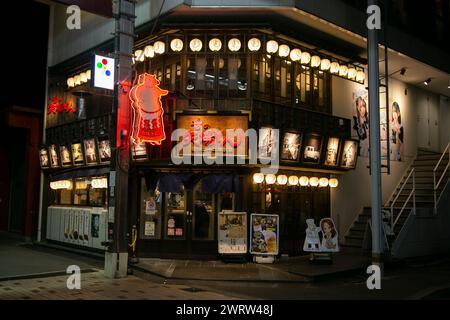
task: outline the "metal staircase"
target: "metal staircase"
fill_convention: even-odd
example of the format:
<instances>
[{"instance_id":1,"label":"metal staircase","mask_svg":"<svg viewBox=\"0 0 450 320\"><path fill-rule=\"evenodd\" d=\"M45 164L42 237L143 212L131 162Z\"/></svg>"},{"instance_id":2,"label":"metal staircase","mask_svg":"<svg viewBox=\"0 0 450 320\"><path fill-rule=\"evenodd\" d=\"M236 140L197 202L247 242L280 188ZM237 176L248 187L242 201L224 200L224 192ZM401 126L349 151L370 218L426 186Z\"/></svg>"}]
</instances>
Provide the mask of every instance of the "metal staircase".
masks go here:
<instances>
[{"instance_id":1,"label":"metal staircase","mask_svg":"<svg viewBox=\"0 0 450 320\"><path fill-rule=\"evenodd\" d=\"M393 244L397 238L410 214L415 214L417 209L428 208L436 214L436 209L445 187L450 177L450 143L442 154L423 150L419 150L415 159L404 175L388 201L383 208L383 220L387 239L388 247L392 249ZM365 207L361 212L345 236L342 246L363 249L365 234L367 238L368 223L371 217L371 208Z\"/></svg>"}]
</instances>

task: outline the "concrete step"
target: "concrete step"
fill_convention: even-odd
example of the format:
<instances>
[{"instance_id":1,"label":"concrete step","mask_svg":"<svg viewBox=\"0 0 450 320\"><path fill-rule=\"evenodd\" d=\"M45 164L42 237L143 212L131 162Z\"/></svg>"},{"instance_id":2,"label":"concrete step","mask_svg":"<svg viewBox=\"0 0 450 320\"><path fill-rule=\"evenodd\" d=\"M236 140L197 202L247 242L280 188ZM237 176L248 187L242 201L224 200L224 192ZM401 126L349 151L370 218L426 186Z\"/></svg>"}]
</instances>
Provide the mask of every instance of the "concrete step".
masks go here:
<instances>
[{"instance_id":1,"label":"concrete step","mask_svg":"<svg viewBox=\"0 0 450 320\"><path fill-rule=\"evenodd\" d=\"M418 155L416 159L417 160L434 160L439 161L440 157L441 159L442 154L438 153L440 154L430 154ZM448 155L447 155L442 158L444 159L448 159Z\"/></svg>"},{"instance_id":2,"label":"concrete step","mask_svg":"<svg viewBox=\"0 0 450 320\"><path fill-rule=\"evenodd\" d=\"M344 241L344 245L347 246L355 248L362 248L363 241L362 240L354 239L345 239Z\"/></svg>"}]
</instances>

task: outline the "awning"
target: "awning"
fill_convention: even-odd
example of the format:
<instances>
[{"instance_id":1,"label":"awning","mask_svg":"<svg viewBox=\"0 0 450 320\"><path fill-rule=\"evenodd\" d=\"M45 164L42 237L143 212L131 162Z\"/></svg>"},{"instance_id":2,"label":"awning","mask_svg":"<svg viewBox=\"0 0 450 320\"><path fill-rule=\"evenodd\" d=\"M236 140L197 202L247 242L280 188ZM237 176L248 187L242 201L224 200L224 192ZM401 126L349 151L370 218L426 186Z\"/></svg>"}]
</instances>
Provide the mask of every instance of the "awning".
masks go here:
<instances>
[{"instance_id":1,"label":"awning","mask_svg":"<svg viewBox=\"0 0 450 320\"><path fill-rule=\"evenodd\" d=\"M49 177L50 182L55 181L70 179L84 177L97 176L104 175L109 173L110 169L109 167L104 167L100 168L89 168L76 170L68 172L53 174L52 173Z\"/></svg>"}]
</instances>

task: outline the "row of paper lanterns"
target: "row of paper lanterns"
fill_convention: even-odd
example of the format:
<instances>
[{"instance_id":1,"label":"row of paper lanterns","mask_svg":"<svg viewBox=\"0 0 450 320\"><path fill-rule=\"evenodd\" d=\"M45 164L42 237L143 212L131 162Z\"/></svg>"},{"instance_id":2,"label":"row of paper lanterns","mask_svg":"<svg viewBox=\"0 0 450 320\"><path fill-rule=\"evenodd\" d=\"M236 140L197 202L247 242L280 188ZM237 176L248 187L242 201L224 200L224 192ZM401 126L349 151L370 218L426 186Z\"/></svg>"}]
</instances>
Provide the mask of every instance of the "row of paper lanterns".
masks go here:
<instances>
[{"instance_id":1,"label":"row of paper lanterns","mask_svg":"<svg viewBox=\"0 0 450 320\"><path fill-rule=\"evenodd\" d=\"M67 80L67 86L70 88L86 83L90 80L91 80L91 70L88 70L72 77L69 77Z\"/></svg>"},{"instance_id":2,"label":"row of paper lanterns","mask_svg":"<svg viewBox=\"0 0 450 320\"><path fill-rule=\"evenodd\" d=\"M58 181L50 182L50 188L53 190L66 189L70 190L73 188L73 184L71 180L60 180ZM107 188L108 186L107 178L95 178L91 180L91 187L94 189L98 189ZM77 189L86 189L87 185L86 181L77 181L76 185Z\"/></svg>"},{"instance_id":3,"label":"row of paper lanterns","mask_svg":"<svg viewBox=\"0 0 450 320\"><path fill-rule=\"evenodd\" d=\"M284 44L279 45L278 41L270 40L266 44L266 52L269 54L277 54L282 58L290 58L293 62L298 62L304 65L309 65L314 68L318 68L322 71L328 71L333 74L359 82L364 83L366 77L364 70L357 70L354 66L341 65L337 62L333 62L326 58L322 58L317 55L312 55L308 51L303 51L297 48L291 49L288 45ZM166 44L162 41L157 41L152 45L148 45L143 49L136 50L134 54L134 62L141 62L148 58L152 58L156 55L162 54L166 52ZM251 52L257 52L261 50L262 45L261 40L255 37L250 39L247 44L248 48ZM218 38L213 38L208 43L208 48L213 52L217 52L221 50L223 46L222 40ZM180 52L184 47L184 41L178 38L170 40L170 49L174 52ZM240 38L233 38L228 41L228 49L232 52L236 52L240 50L242 46ZM189 41L189 47L192 52L198 52L202 50L203 46L202 40L195 38Z\"/></svg>"},{"instance_id":4,"label":"row of paper lanterns","mask_svg":"<svg viewBox=\"0 0 450 320\"><path fill-rule=\"evenodd\" d=\"M272 185L276 183L279 185L284 185L295 186L299 185L303 187L311 186L312 187L327 187L336 188L338 185L338 179L334 178L329 179L325 177L321 178L315 177L300 176L302 177L294 176L279 175L269 174L265 175L261 173L255 173L253 176L253 182L256 184L260 184L264 182L268 185Z\"/></svg>"}]
</instances>

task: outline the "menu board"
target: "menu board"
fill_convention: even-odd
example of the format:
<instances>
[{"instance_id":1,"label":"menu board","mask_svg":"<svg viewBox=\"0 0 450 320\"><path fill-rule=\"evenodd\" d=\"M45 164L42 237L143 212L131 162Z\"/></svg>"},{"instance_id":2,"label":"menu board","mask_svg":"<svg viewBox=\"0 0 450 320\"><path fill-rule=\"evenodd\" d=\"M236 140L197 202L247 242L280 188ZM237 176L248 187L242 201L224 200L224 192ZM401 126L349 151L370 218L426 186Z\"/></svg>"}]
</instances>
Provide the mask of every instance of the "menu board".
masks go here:
<instances>
[{"instance_id":1,"label":"menu board","mask_svg":"<svg viewBox=\"0 0 450 320\"><path fill-rule=\"evenodd\" d=\"M279 215L269 214L251 214L250 224L251 223L250 229L251 243L250 249L250 253L257 255L278 255L279 249Z\"/></svg>"},{"instance_id":2,"label":"menu board","mask_svg":"<svg viewBox=\"0 0 450 320\"><path fill-rule=\"evenodd\" d=\"M224 211L218 214L218 250L219 254L247 254L247 212L238 212Z\"/></svg>"}]
</instances>

